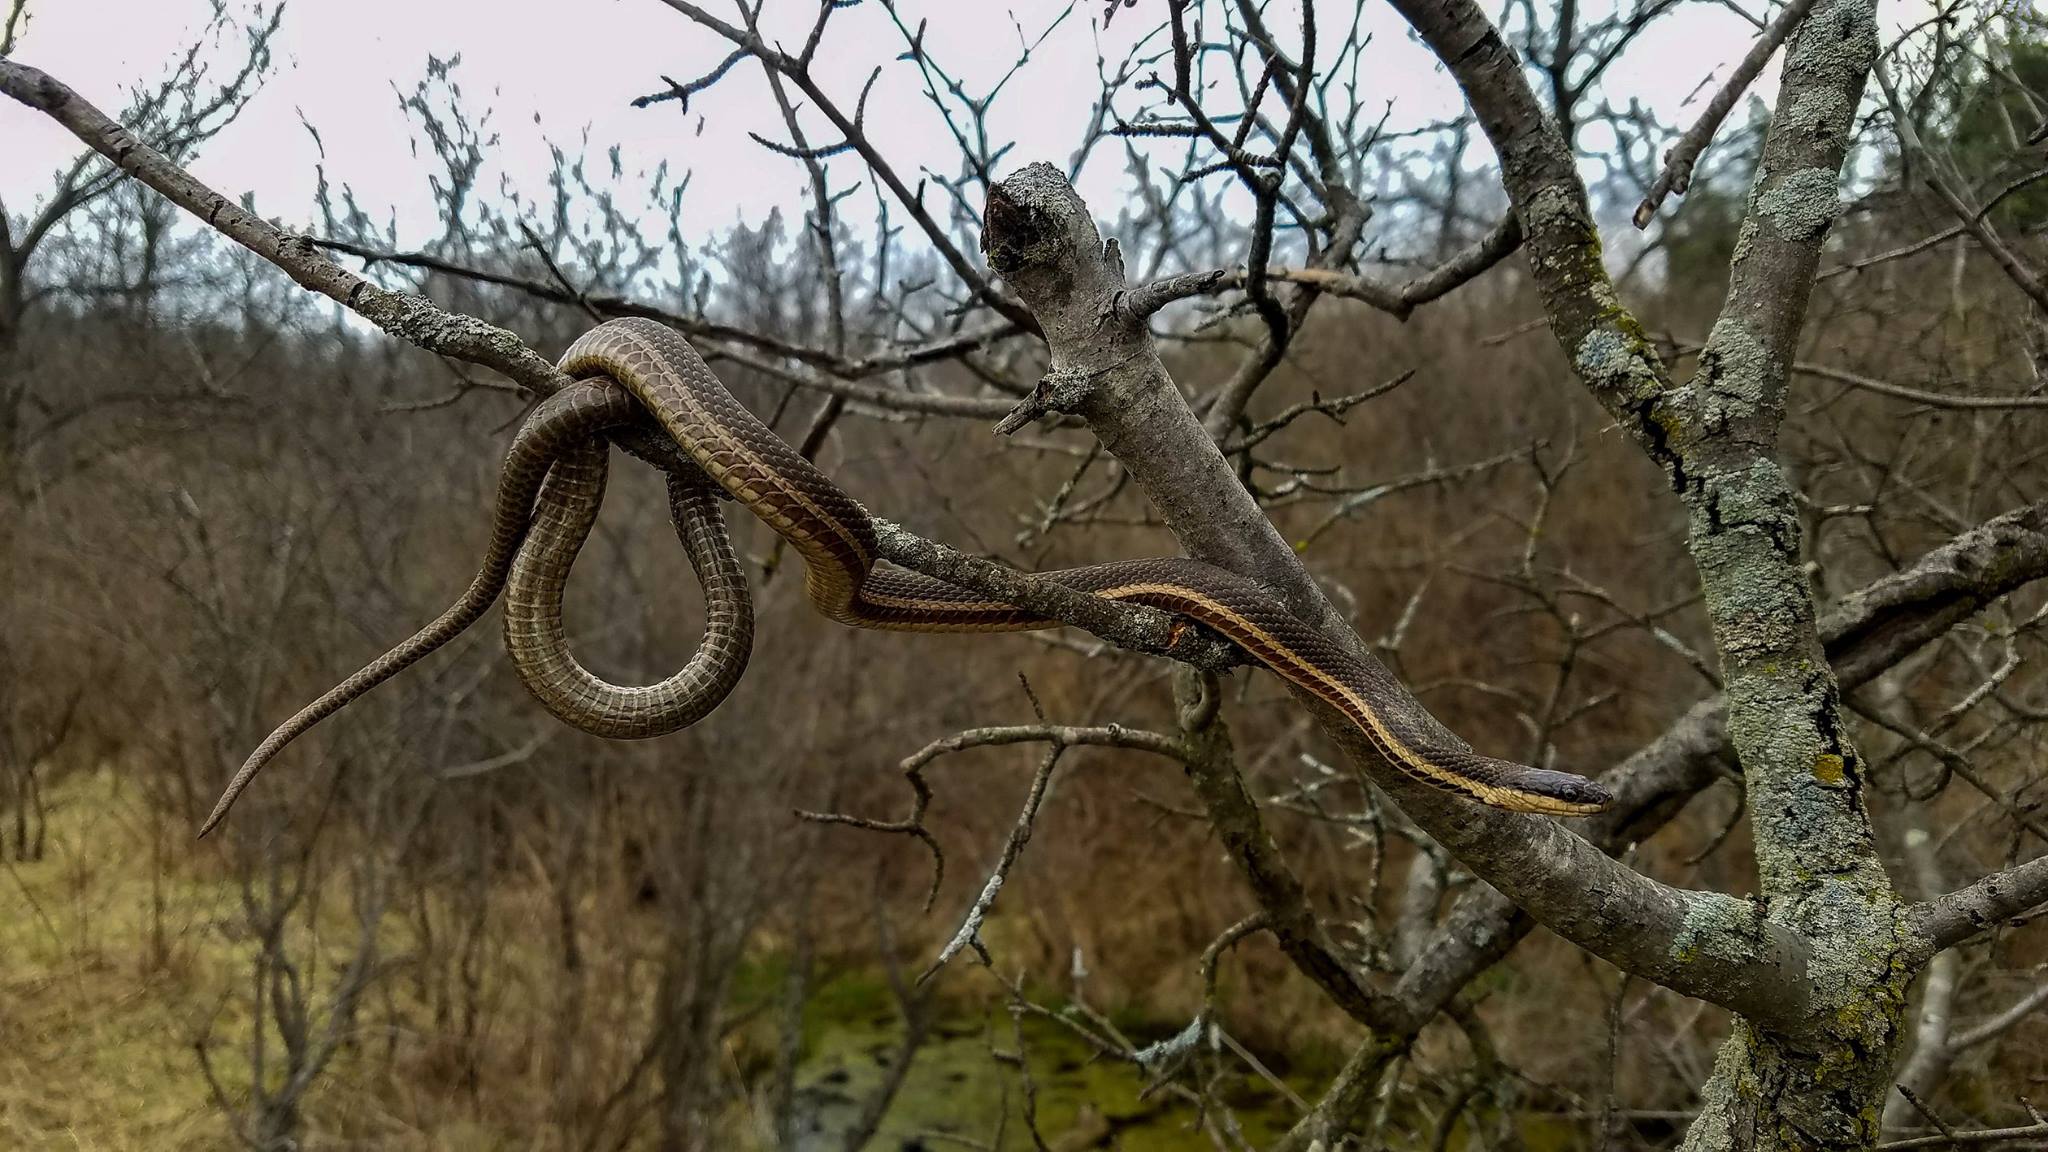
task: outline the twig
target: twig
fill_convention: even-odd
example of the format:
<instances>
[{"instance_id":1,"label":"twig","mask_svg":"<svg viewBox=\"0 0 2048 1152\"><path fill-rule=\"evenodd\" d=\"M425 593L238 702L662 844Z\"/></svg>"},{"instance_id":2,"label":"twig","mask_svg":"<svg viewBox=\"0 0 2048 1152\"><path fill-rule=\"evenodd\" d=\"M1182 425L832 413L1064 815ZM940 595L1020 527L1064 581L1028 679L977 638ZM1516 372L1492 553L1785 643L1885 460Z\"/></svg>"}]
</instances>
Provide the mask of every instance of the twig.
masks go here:
<instances>
[{"instance_id":1,"label":"twig","mask_svg":"<svg viewBox=\"0 0 2048 1152\"><path fill-rule=\"evenodd\" d=\"M957 954L971 945L980 951L979 931L1007 877L1032 833L1036 816L1065 745L1055 742L1043 758L1034 776L1021 811L1005 843L998 861L956 933L917 981L919 985L925 984Z\"/></svg>"},{"instance_id":2,"label":"twig","mask_svg":"<svg viewBox=\"0 0 2048 1152\"><path fill-rule=\"evenodd\" d=\"M1951 1052L1958 1053L1992 1040L2010 1030L2048 1003L2048 982L2044 982L2004 1010L1972 1028L1951 1038L1946 1046Z\"/></svg>"},{"instance_id":3,"label":"twig","mask_svg":"<svg viewBox=\"0 0 2048 1152\"><path fill-rule=\"evenodd\" d=\"M283 270L302 286L346 306L385 331L429 351L495 369L542 396L566 386L567 378L510 332L474 318L445 312L421 295L385 291L318 254L309 240L284 232L205 185L52 76L16 61L0 59L0 91L29 107L48 114L115 165L220 232Z\"/></svg>"},{"instance_id":4,"label":"twig","mask_svg":"<svg viewBox=\"0 0 2048 1152\"><path fill-rule=\"evenodd\" d=\"M692 337L742 345L821 370L843 381L855 381L904 369L956 359L1020 334L1016 326L1001 321L892 351L848 358L830 350L795 344L771 334L727 324L615 294L582 294L551 282L456 262L430 253L392 251L332 238L306 238L306 244L360 258L369 264L385 263L437 272L508 289L551 302L588 305L607 316L635 316L658 320Z\"/></svg>"},{"instance_id":5,"label":"twig","mask_svg":"<svg viewBox=\"0 0 2048 1152\"><path fill-rule=\"evenodd\" d=\"M1873 73L1892 109L1894 125L1902 147L1922 161L1924 183L1954 212L1964 229L1983 247L2017 287L2043 309L2048 309L2048 281L2012 251L1985 217L1984 211L1973 209L1964 202L1961 194L1942 174L1920 137L1884 62L1881 58L1873 67Z\"/></svg>"},{"instance_id":6,"label":"twig","mask_svg":"<svg viewBox=\"0 0 2048 1152\"><path fill-rule=\"evenodd\" d=\"M840 813L799 810L794 814L803 819L913 837L921 841L934 856L934 874L924 902L928 911L938 893L944 874L944 854L922 821L933 795L923 770L939 757L973 748L1004 746L1017 743L1046 742L1058 748L1092 746L1118 747L1150 752L1179 760L1188 755L1180 742L1168 736L1114 724L1098 727L1059 726L1042 723L1033 725L994 726L965 730L932 742L905 758L899 766L914 795L910 812L902 819L886 821Z\"/></svg>"},{"instance_id":7,"label":"twig","mask_svg":"<svg viewBox=\"0 0 2048 1152\"><path fill-rule=\"evenodd\" d=\"M2048 1136L2048 1122L2016 1127L1946 1133L1887 1142L1876 1145L1877 1152L1906 1152L1904 1150L1958 1147L2014 1141L2036 1137Z\"/></svg>"},{"instance_id":8,"label":"twig","mask_svg":"<svg viewBox=\"0 0 2048 1152\"><path fill-rule=\"evenodd\" d=\"M1956 224L1912 243L1851 262L1830 267L1819 273L1816 279L1823 280L1844 274L1860 272L1870 267L1910 256L1962 235L1965 231L1964 225ZM2006 199L2043 178L2048 178L2048 167L2043 167L2016 178L1980 205L1974 216L1980 220Z\"/></svg>"},{"instance_id":9,"label":"twig","mask_svg":"<svg viewBox=\"0 0 2048 1152\"><path fill-rule=\"evenodd\" d=\"M1646 228L1669 194L1687 192L1698 159L1738 100L1790 34L1805 19L1816 0L1791 0L1739 63L1725 86L1713 97L1699 119L1667 154L1664 167L1647 195L1636 209L1632 221L1639 230Z\"/></svg>"},{"instance_id":10,"label":"twig","mask_svg":"<svg viewBox=\"0 0 2048 1152\"><path fill-rule=\"evenodd\" d=\"M2048 408L2048 395L2019 396L1959 395L1933 392L1870 377L1832 366L1796 360L1790 368L1795 373L1844 384L1857 389L1869 391L1934 407L1950 409L1985 409L1996 410ZM1666 340L1679 354L1690 355L1703 351L1704 345L1698 341L1670 336Z\"/></svg>"}]
</instances>

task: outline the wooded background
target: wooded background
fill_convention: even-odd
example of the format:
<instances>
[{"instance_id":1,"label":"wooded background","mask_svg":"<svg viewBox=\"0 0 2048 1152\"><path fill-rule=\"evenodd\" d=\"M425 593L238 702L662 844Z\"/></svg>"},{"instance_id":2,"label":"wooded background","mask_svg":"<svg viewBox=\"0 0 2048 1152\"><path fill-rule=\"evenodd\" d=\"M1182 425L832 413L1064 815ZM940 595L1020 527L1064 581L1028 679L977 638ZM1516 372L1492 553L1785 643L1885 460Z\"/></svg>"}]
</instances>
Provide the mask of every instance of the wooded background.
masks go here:
<instances>
[{"instance_id":1,"label":"wooded background","mask_svg":"<svg viewBox=\"0 0 2048 1152\"><path fill-rule=\"evenodd\" d=\"M2048 381L2048 27L2026 3L1727 5L1793 58L1774 108L1709 74L1684 123L1661 124L1604 77L1679 0L1600 6L1397 3L1472 101L1457 119L1392 133L1350 8L1172 0L1020 6L1002 49L1064 19L1156 24L1129 58L1102 62L1102 115L1070 155L1015 156L985 130L1010 66L933 57L907 18L899 58L961 150L957 171L899 171L861 135L862 91L824 90L808 71L853 5L775 2L715 14L675 2L675 36L729 42L734 55L706 77L647 77L649 117L719 84L757 89L759 143L811 184L810 206L692 242L681 174L565 146L546 189L485 187L491 132L448 47L404 94L446 231L405 249L335 171L296 226L312 243L266 249L230 214L200 223L158 192L262 90L280 10L232 8L109 115L154 148L130 155L34 64L34 9L15 3L0 41L0 89L79 134L81 155L32 202L0 209L0 893L0 1141L16 1147L171 1148L1666 1148L1979 1146L2048 1139L2030 1104L2048 1074L2048 758ZM1753 936L1685 903L1682 939L1591 894L1514 890L1547 868L1529 824L1465 825L1369 774L1267 673L1204 678L1074 629L1005 637L850 632L810 610L794 556L744 513L729 514L760 617L749 677L709 720L659 741L613 744L565 728L536 707L483 627L293 745L209 841L191 837L230 771L278 720L440 611L474 571L501 449L537 384L447 341L408 348L290 280L330 265L507 330L547 359L603 316L649 315L685 330L740 399L877 513L922 536L1029 571L1191 550L1087 402L1001 440L989 427L1078 362L1027 280L984 249L984 213L1096 164L1128 169L1128 200L1087 205L1133 288L1114 319L1150 347L1335 613L1444 723L1483 752L1621 781L1621 810L1583 830L1630 878L1759 910ZM1710 602L1720 512L1686 494L1685 466L1714 467L1731 322L1772 242L1818 262L1784 277L1759 451L1785 479L1791 603L1835 673L1727 653L1777 608ZM667 528L660 474L620 457L599 531L576 569L570 625L586 661L627 683L658 679L693 645L700 600ZM1842 719L1828 816L1778 803L1753 710L1722 729L1719 693L1755 680L1807 685ZM1705 408L1611 401L1593 344L1567 341L1575 292L1611 280L1640 348ZM1867 838L1869 924L1898 924L1869 979L1845 962L1848 914L1802 906L1854 866ZM1574 271L1550 231L1573 179L1604 242ZM1802 1021L1770 1015L1776 940L1796 943ZM1687 981L1695 956L1741 940L1729 986ZM1833 131L1846 161L1772 172ZM1660 191L1673 146L1698 168ZM1454 838L1517 829L1488 855Z\"/></svg>"}]
</instances>

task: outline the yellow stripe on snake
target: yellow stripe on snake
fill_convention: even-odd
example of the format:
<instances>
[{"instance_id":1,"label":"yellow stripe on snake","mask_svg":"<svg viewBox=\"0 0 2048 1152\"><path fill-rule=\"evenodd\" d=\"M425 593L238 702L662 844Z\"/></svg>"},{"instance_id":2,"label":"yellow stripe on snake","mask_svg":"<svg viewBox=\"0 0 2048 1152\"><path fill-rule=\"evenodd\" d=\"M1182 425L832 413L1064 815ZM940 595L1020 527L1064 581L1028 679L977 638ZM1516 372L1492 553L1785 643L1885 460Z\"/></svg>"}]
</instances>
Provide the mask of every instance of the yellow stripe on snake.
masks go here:
<instances>
[{"instance_id":1,"label":"yellow stripe on snake","mask_svg":"<svg viewBox=\"0 0 2048 1152\"><path fill-rule=\"evenodd\" d=\"M920 574L876 567L875 527L863 507L737 402L682 336L651 320L627 318L601 323L570 346L559 366L579 382L540 404L513 438L498 488L492 538L481 569L461 598L432 623L293 715L250 754L201 830L213 829L264 764L311 726L461 633L506 592L505 639L521 679L546 708L570 725L611 738L649 738L696 723L721 703L744 671L752 639L752 612L745 577L731 547L713 483L780 534L805 561L808 598L822 614L855 627L928 632L1000 632L1054 627L1058 622ZM1227 570L1186 558L1149 558L1066 569L1041 575L1075 591L1178 613L1214 630L1273 672L1336 709L1392 764L1419 780L1506 810L1576 815L1598 812L1612 802L1605 788L1580 776L1494 759L1443 744L1427 715L1378 662L1352 656L1293 614L1271 591ZM610 685L584 669L570 653L561 619L562 588L603 497L608 449L602 433L650 416L702 469L704 477L670 477L671 512L708 603L704 641L685 667L659 684L636 687Z\"/></svg>"}]
</instances>

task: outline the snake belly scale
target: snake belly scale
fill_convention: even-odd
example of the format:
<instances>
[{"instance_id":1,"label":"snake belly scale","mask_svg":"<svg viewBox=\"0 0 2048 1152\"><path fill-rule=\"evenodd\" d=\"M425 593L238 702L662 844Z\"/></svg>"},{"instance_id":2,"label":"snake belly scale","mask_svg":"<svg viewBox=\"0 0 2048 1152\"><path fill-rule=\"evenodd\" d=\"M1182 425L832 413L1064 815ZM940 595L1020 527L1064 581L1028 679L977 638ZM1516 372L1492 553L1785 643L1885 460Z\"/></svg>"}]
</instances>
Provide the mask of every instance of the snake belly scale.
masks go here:
<instances>
[{"instance_id":1,"label":"snake belly scale","mask_svg":"<svg viewBox=\"0 0 2048 1152\"><path fill-rule=\"evenodd\" d=\"M867 510L736 401L682 336L649 319L625 318L605 322L574 341L559 366L579 382L537 406L508 449L484 564L462 597L435 621L306 707L272 733L242 766L201 831L214 827L264 763L310 726L461 633L506 591L506 645L522 680L551 713L576 727L615 738L649 737L692 724L717 707L744 671L752 634L751 603L715 497L720 489L779 533L805 562L807 595L818 612L855 627L922 632L1001 632L1055 627L1057 621L914 572L876 568L876 535ZM1152 558L1091 565L1041 574L1074 591L1173 612L1208 626L1276 674L1340 712L1390 764L1423 782L1502 809L1568 815L1597 813L1612 802L1605 788L1580 776L1487 757L1444 743L1433 721L1380 663L1353 656L1297 617L1274 594L1242 576L1190 558ZM608 684L582 667L569 652L561 618L561 590L603 495L607 450L602 433L649 417L703 469L704 477L670 477L670 509L708 604L705 639L687 667L658 684L633 688Z\"/></svg>"}]
</instances>

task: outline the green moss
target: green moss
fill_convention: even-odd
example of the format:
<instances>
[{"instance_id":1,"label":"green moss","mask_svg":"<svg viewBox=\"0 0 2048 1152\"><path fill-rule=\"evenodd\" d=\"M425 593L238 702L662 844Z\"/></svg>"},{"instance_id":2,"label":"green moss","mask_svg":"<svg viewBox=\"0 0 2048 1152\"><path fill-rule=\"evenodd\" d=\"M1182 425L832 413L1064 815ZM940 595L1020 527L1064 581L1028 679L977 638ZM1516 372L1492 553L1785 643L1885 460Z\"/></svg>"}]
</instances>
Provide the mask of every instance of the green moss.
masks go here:
<instances>
[{"instance_id":1,"label":"green moss","mask_svg":"<svg viewBox=\"0 0 2048 1152\"><path fill-rule=\"evenodd\" d=\"M788 954L779 950L763 950L742 960L733 973L730 986L730 997L734 1010L740 1012L754 1012L772 1005L778 998L787 976L789 960Z\"/></svg>"},{"instance_id":2,"label":"green moss","mask_svg":"<svg viewBox=\"0 0 2048 1152\"><path fill-rule=\"evenodd\" d=\"M1032 1148L1031 1138L1023 1123L1023 1096L1016 1069L993 1058L991 1050L1014 1051L1017 1039L1006 1010L995 1006L982 1013L950 1019L918 1052L896 1100L873 1147L907 1146L918 1133L938 1133L964 1140L987 1141L1002 1123L1002 1152ZM1057 1022L1027 1017L1022 1031L1035 1092L1037 1124L1047 1141L1057 1144L1061 1135L1109 1124L1117 1131L1115 1147L1126 1152L1157 1152L1207 1146L1189 1128L1194 1112L1162 1095L1140 1100L1144 1085L1136 1069L1124 1062L1098 1058L1093 1049ZM806 1061L798 1079L802 1107L825 1133L839 1132L882 1079L895 1052L895 1033L849 1029L830 1034ZM1287 1130L1292 1117L1277 1092L1258 1080L1246 1077L1232 1084L1224 1094L1253 1146L1267 1146Z\"/></svg>"}]
</instances>

